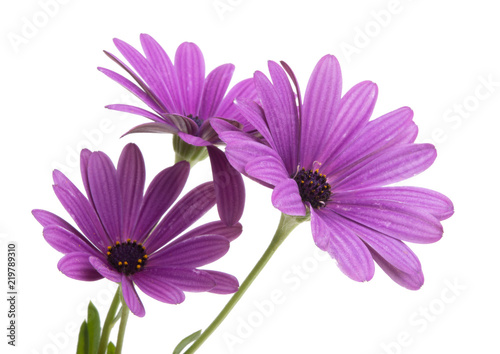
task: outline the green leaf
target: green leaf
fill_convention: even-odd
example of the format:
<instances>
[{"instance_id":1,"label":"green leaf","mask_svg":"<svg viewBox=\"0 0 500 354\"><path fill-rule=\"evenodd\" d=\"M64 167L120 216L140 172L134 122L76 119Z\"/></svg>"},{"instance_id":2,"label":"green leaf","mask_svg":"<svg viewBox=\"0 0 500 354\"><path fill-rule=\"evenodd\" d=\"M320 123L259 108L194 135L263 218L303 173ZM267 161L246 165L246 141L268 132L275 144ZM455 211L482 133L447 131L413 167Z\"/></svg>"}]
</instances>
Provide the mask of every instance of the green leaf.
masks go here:
<instances>
[{"instance_id":1,"label":"green leaf","mask_svg":"<svg viewBox=\"0 0 500 354\"><path fill-rule=\"evenodd\" d=\"M115 345L111 342L109 342L107 349L107 354L115 354L115 349L116 349Z\"/></svg>"},{"instance_id":2,"label":"green leaf","mask_svg":"<svg viewBox=\"0 0 500 354\"><path fill-rule=\"evenodd\" d=\"M84 321L83 322L81 326L78 339L77 350L76 354L89 354L89 337L87 323L88 322Z\"/></svg>"},{"instance_id":3,"label":"green leaf","mask_svg":"<svg viewBox=\"0 0 500 354\"><path fill-rule=\"evenodd\" d=\"M87 322L89 341L89 354L96 354L98 350L101 332L101 327L99 314L96 308L90 300L88 308L88 317Z\"/></svg>"},{"instance_id":4,"label":"green leaf","mask_svg":"<svg viewBox=\"0 0 500 354\"><path fill-rule=\"evenodd\" d=\"M176 347L173 352L173 354L180 354L186 346L193 342L198 338L199 338L202 332L201 330L198 331L188 336L181 341Z\"/></svg>"}]
</instances>

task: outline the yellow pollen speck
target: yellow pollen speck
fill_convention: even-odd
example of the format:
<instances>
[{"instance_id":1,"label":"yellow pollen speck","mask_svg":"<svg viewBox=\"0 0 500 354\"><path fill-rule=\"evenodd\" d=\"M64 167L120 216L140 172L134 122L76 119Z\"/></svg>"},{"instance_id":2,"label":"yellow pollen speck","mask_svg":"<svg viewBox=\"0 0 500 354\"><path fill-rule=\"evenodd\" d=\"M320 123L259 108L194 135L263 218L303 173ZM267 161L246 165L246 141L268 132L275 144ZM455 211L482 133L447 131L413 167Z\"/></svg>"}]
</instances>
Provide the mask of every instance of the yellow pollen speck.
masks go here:
<instances>
[{"instance_id":1,"label":"yellow pollen speck","mask_svg":"<svg viewBox=\"0 0 500 354\"><path fill-rule=\"evenodd\" d=\"M304 182L305 181L301 180L301 184L304 184Z\"/></svg>"},{"instance_id":2,"label":"yellow pollen speck","mask_svg":"<svg viewBox=\"0 0 500 354\"><path fill-rule=\"evenodd\" d=\"M112 246L108 246L107 249L110 250L112 249Z\"/></svg>"},{"instance_id":3,"label":"yellow pollen speck","mask_svg":"<svg viewBox=\"0 0 500 354\"><path fill-rule=\"evenodd\" d=\"M107 255L110 256L111 252L110 253L108 250Z\"/></svg>"},{"instance_id":4,"label":"yellow pollen speck","mask_svg":"<svg viewBox=\"0 0 500 354\"><path fill-rule=\"evenodd\" d=\"M118 261L118 265L121 266L124 264L120 261L119 263Z\"/></svg>"},{"instance_id":5,"label":"yellow pollen speck","mask_svg":"<svg viewBox=\"0 0 500 354\"><path fill-rule=\"evenodd\" d=\"M310 181L310 185L313 185L313 181Z\"/></svg>"},{"instance_id":6,"label":"yellow pollen speck","mask_svg":"<svg viewBox=\"0 0 500 354\"><path fill-rule=\"evenodd\" d=\"M141 268L141 265L137 265L136 268L139 269Z\"/></svg>"},{"instance_id":7,"label":"yellow pollen speck","mask_svg":"<svg viewBox=\"0 0 500 354\"><path fill-rule=\"evenodd\" d=\"M124 264L126 267L128 264L128 262L125 261Z\"/></svg>"},{"instance_id":8,"label":"yellow pollen speck","mask_svg":"<svg viewBox=\"0 0 500 354\"><path fill-rule=\"evenodd\" d=\"M145 247L143 246L142 245L142 250L145 251Z\"/></svg>"},{"instance_id":9,"label":"yellow pollen speck","mask_svg":"<svg viewBox=\"0 0 500 354\"><path fill-rule=\"evenodd\" d=\"M139 258L138 263L142 263L142 259L140 259Z\"/></svg>"},{"instance_id":10,"label":"yellow pollen speck","mask_svg":"<svg viewBox=\"0 0 500 354\"><path fill-rule=\"evenodd\" d=\"M131 241L131 239L129 237L127 240L127 243L130 243Z\"/></svg>"},{"instance_id":11,"label":"yellow pollen speck","mask_svg":"<svg viewBox=\"0 0 500 354\"><path fill-rule=\"evenodd\" d=\"M118 241L116 241L116 245L120 245L120 242Z\"/></svg>"},{"instance_id":12,"label":"yellow pollen speck","mask_svg":"<svg viewBox=\"0 0 500 354\"><path fill-rule=\"evenodd\" d=\"M148 255L144 255L143 258L146 259L148 258Z\"/></svg>"},{"instance_id":13,"label":"yellow pollen speck","mask_svg":"<svg viewBox=\"0 0 500 354\"><path fill-rule=\"evenodd\" d=\"M319 169L316 169L314 172L318 173L319 171Z\"/></svg>"}]
</instances>

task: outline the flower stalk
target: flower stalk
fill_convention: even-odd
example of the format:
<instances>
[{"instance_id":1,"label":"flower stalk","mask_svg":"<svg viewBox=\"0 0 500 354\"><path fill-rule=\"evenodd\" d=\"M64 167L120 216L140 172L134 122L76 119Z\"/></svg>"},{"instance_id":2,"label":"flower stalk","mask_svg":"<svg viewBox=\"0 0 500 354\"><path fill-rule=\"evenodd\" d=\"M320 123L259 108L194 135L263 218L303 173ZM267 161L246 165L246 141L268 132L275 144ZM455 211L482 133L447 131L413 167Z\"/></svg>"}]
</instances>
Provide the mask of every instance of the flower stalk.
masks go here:
<instances>
[{"instance_id":1,"label":"flower stalk","mask_svg":"<svg viewBox=\"0 0 500 354\"><path fill-rule=\"evenodd\" d=\"M268 247L255 266L241 285L239 289L232 297L219 314L201 335L186 351L184 354L193 354L201 346L223 321L249 288L260 273L264 268L279 247L291 232L301 223L310 219L309 215L302 217L292 216L285 214L281 214L281 219L274 236Z\"/></svg>"},{"instance_id":2,"label":"flower stalk","mask_svg":"<svg viewBox=\"0 0 500 354\"><path fill-rule=\"evenodd\" d=\"M115 354L120 354L122 353L123 343L124 340L126 327L130 311L122 296L121 297L120 295L122 304L121 313L121 317L119 329L116 346Z\"/></svg>"},{"instance_id":3,"label":"flower stalk","mask_svg":"<svg viewBox=\"0 0 500 354\"><path fill-rule=\"evenodd\" d=\"M111 304L103 326L102 331L101 337L98 350L98 354L105 354L108 346L109 338L112 329L116 323L115 318L116 313L120 303L121 286L118 286L117 290Z\"/></svg>"}]
</instances>

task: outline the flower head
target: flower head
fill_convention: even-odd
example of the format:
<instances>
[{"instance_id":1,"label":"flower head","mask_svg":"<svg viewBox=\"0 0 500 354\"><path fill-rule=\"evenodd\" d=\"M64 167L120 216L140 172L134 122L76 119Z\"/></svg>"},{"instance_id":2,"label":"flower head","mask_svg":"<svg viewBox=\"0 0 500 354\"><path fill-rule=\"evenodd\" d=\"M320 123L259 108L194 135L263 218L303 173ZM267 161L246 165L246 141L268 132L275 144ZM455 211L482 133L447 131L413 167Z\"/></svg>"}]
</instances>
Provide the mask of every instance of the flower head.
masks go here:
<instances>
[{"instance_id":1,"label":"flower head","mask_svg":"<svg viewBox=\"0 0 500 354\"><path fill-rule=\"evenodd\" d=\"M142 154L135 144L127 144L122 153L116 169L108 156L102 152L81 151L81 171L87 197L65 176L57 170L53 173L55 194L77 225L81 232L59 217L45 210L33 210L33 214L43 227L43 236L52 247L65 254L58 264L59 270L70 278L87 281L92 281L104 278L121 284L125 302L134 314L144 317L144 307L135 289L134 284L146 294L160 301L173 304L181 303L185 299L184 291L223 293L232 293L238 289L238 281L232 276L224 273L197 268L221 258L229 250L229 243L241 233L240 223L230 227L219 221L204 224L180 236L179 235L215 205L215 190L212 182L205 183L192 190L171 207L183 189L189 173L189 164L183 161L161 171L151 182L144 194L145 168Z\"/></svg>"},{"instance_id":2,"label":"flower head","mask_svg":"<svg viewBox=\"0 0 500 354\"><path fill-rule=\"evenodd\" d=\"M238 96L252 99L256 96L252 78L237 83L226 95L234 70L234 64L224 64L214 69L205 78L205 65L202 51L193 43L183 42L176 51L174 64L160 45L149 35L143 33L140 37L145 56L130 45L118 39L114 40L116 47L132 66L135 72L123 62L111 53L104 52L119 65L136 81L137 85L119 74L104 68L97 68L103 73L130 91L148 106L149 110L133 106L121 104L107 105L109 109L140 115L153 121L133 128L128 133L148 132L174 134L174 147L180 159L185 159L193 164L209 155L212 164L214 181L216 185L217 203L221 219L228 225L236 223L242 215L245 195L243 183L240 174L235 171L227 161L224 155L214 144L220 144L221 140L210 124L210 118L215 117L224 118L240 124L245 132L253 129L239 113L233 102Z\"/></svg>"},{"instance_id":3,"label":"flower head","mask_svg":"<svg viewBox=\"0 0 500 354\"><path fill-rule=\"evenodd\" d=\"M273 188L272 204L285 214L299 216L310 214L313 238L317 246L336 259L341 270L353 280L368 282L374 275L374 260L397 283L409 289L419 289L423 283L423 276L419 260L403 241L422 243L435 242L442 237L443 230L440 221L453 215L453 206L450 200L442 194L423 188L395 186L386 186L413 176L427 169L434 161L437 153L431 144L414 144L418 129L412 120L413 114L410 108L404 107L370 121L377 96L377 85L368 81L357 84L341 98L341 76L339 64L334 56L326 55L317 64L309 81L303 103L295 76L286 63L282 63L284 68L271 61L269 67L272 83L262 72L256 72L254 78L256 87L262 106L248 100L238 100L237 104L242 114L260 133L266 142L259 141L249 134L233 128L222 121L212 124L226 143L226 156L236 169L262 184ZM296 89L295 93L286 73L288 73Z\"/></svg>"}]
</instances>

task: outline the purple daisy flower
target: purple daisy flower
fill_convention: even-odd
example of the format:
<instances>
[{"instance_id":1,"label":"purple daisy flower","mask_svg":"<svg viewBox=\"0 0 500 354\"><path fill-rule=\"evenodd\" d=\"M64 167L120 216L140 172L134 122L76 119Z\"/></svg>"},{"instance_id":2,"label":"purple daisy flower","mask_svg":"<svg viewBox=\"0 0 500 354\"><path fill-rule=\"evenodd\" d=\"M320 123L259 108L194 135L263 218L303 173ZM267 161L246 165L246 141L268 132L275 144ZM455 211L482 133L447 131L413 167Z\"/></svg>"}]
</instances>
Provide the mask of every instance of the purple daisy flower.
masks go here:
<instances>
[{"instance_id":1,"label":"purple daisy flower","mask_svg":"<svg viewBox=\"0 0 500 354\"><path fill-rule=\"evenodd\" d=\"M205 291L222 294L235 292L238 288L238 281L231 275L210 270L197 269L218 259L228 251L230 242L241 234L241 224L229 227L220 221L205 224L177 237L216 204L214 182L204 183L190 191L171 208L184 186L189 173L189 165L185 160L161 171L151 182L144 194L145 168L142 154L136 145L128 143L121 155L116 169L107 154L85 150L81 151L81 171L87 197L65 176L58 169L53 173L55 194L78 226L81 232L59 217L45 210L33 210L33 214L43 227L43 236L52 247L65 254L58 264L59 270L70 278L87 281L93 281L105 278L121 284L124 300L134 315L145 316L145 309L135 289L134 284L146 294L160 301L173 304L181 303L185 297L184 291L199 292Z\"/></svg>"},{"instance_id":2,"label":"purple daisy flower","mask_svg":"<svg viewBox=\"0 0 500 354\"><path fill-rule=\"evenodd\" d=\"M235 171L227 161L226 156L214 145L222 143L209 121L212 117L224 118L241 123L241 127L246 131L253 129L243 118L233 103L234 99L238 97L253 99L256 95L252 79L243 80L237 84L225 95L235 69L233 64L224 64L214 69L205 77L205 64L201 50L193 43L184 42L179 46L175 55L175 65L160 45L150 35L142 34L140 37L145 56L128 44L118 39L114 40L115 45L137 73L115 56L105 51L108 56L125 70L136 81L139 86L115 72L104 68L97 68L102 72L134 94L149 107L150 111L134 106L119 104L107 105L109 109L136 114L152 120L153 122L140 125L132 129L128 133L146 132L174 134L174 145L177 155L177 160L186 159L193 165L206 157L207 151L211 162L217 197L217 205L221 219L228 225L236 223L242 215L245 198L244 185L240 174Z\"/></svg>"},{"instance_id":3,"label":"purple daisy flower","mask_svg":"<svg viewBox=\"0 0 500 354\"><path fill-rule=\"evenodd\" d=\"M268 62L272 83L262 72L255 72L254 81L263 107L248 100L238 100L237 104L242 114L257 129L267 142L262 142L222 121L212 123L226 144L226 155L233 166L240 172L273 189L272 204L283 213L294 216L305 216L310 214L313 238L316 245L336 259L341 270L355 281L369 281L374 275L374 261L397 283L409 289L420 289L424 280L420 263L417 257L403 241L418 243L430 243L438 241L442 237L443 229L440 222L453 214L453 203L444 195L428 189L388 185L407 179L427 169L436 158L436 150L431 144L414 144L418 129L412 120L413 114L410 108L403 107L370 121L377 96L377 85L368 81L357 84L341 98L341 75L339 63L333 55L326 55L316 65L308 84L303 104L296 78L286 63L282 63L285 70L275 62ZM287 71L296 89L295 93L286 73Z\"/></svg>"}]
</instances>

